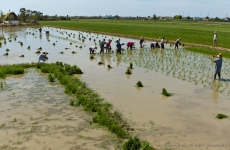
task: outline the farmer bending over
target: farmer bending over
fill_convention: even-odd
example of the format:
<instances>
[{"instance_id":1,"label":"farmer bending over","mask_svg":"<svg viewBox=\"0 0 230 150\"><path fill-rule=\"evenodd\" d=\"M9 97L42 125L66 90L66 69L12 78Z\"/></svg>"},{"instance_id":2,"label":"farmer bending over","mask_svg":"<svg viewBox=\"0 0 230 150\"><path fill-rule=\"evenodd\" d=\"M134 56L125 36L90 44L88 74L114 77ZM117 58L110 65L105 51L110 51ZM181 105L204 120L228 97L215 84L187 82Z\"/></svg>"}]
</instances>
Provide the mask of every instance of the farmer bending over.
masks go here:
<instances>
[{"instance_id":1,"label":"farmer bending over","mask_svg":"<svg viewBox=\"0 0 230 150\"><path fill-rule=\"evenodd\" d=\"M89 48L90 54L94 54L96 51L97 47L93 46L90 46Z\"/></svg>"},{"instance_id":2,"label":"farmer bending over","mask_svg":"<svg viewBox=\"0 0 230 150\"><path fill-rule=\"evenodd\" d=\"M41 53L39 57L38 62L44 63L46 61L46 57L48 53L49 52L45 52L45 51Z\"/></svg>"},{"instance_id":3,"label":"farmer bending over","mask_svg":"<svg viewBox=\"0 0 230 150\"><path fill-rule=\"evenodd\" d=\"M127 45L127 50L130 48L131 51L133 47L134 49L134 42L128 42Z\"/></svg>"},{"instance_id":4,"label":"farmer bending over","mask_svg":"<svg viewBox=\"0 0 230 150\"><path fill-rule=\"evenodd\" d=\"M156 42L152 42L150 45L151 50L152 49L156 48L160 48L160 46L157 40Z\"/></svg>"}]
</instances>

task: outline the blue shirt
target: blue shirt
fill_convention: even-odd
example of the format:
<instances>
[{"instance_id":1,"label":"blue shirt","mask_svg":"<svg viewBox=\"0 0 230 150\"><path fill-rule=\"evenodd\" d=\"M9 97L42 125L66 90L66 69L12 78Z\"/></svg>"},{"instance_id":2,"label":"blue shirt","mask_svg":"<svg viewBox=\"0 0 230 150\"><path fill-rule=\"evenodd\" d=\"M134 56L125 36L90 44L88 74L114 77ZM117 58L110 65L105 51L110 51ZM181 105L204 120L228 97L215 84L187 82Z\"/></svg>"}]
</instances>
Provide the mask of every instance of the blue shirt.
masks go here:
<instances>
[{"instance_id":1,"label":"blue shirt","mask_svg":"<svg viewBox=\"0 0 230 150\"><path fill-rule=\"evenodd\" d=\"M44 54L42 54L39 56L39 60L37 61L41 62L45 62L46 60L46 58Z\"/></svg>"},{"instance_id":2,"label":"blue shirt","mask_svg":"<svg viewBox=\"0 0 230 150\"><path fill-rule=\"evenodd\" d=\"M117 48L119 48L121 49L121 45L120 42L117 42L117 46L116 44Z\"/></svg>"},{"instance_id":3,"label":"blue shirt","mask_svg":"<svg viewBox=\"0 0 230 150\"><path fill-rule=\"evenodd\" d=\"M222 66L222 58L218 58L214 60L215 66L216 71L220 71Z\"/></svg>"}]
</instances>

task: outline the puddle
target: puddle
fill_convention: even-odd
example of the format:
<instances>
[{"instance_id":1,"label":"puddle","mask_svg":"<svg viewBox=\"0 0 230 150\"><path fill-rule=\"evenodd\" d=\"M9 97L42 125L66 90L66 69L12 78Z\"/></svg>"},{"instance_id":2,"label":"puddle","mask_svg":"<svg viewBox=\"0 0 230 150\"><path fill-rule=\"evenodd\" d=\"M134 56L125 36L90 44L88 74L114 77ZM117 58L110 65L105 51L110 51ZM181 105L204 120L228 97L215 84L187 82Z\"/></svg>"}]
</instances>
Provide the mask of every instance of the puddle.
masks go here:
<instances>
[{"instance_id":1,"label":"puddle","mask_svg":"<svg viewBox=\"0 0 230 150\"><path fill-rule=\"evenodd\" d=\"M49 59L47 63L61 61L72 65L76 65L80 67L85 74L77 77L84 81L107 101L113 104L115 108L121 111L135 129L132 135L138 135L143 139L147 140L155 147L162 149L169 147L180 149L229 149L230 130L228 129L229 119L219 120L215 118L215 114L222 113L230 116L230 110L228 106L230 105L229 96L230 92L229 83L230 76L229 72L230 60L224 58L221 81L213 81L214 65L209 59L207 55L187 51L182 49L175 50L167 44L165 50L155 49L150 51L147 43L145 49L138 50L138 40L124 38L120 38L122 44L133 40L136 44L136 50L123 51L122 55L114 53L108 54L95 54L94 59L90 59L88 47L95 45L94 38L99 48L99 40L106 39L113 39L112 46L113 52L115 47L115 42L119 37L60 29L44 27L41 36L37 30L30 28L23 29L17 28L7 29L4 33L8 43L2 45L0 53L0 64L9 64L31 62L36 62L39 56L35 53L39 47L49 52ZM167 91L174 94L172 97L166 97L161 94L163 88L167 88ZM131 61L133 64L132 75L126 75L125 73ZM134 86L139 80L143 83L144 87L140 89ZM3 56L7 48L10 49L9 56ZM51 31L48 37L44 31ZM51 109L45 113L55 112L55 110ZM24 42L22 47L18 41ZM98 65L98 62L103 62L103 65ZM107 69L108 64L113 68ZM86 41L81 42L84 36ZM26 48L31 45L30 51ZM11 36L11 42L7 39ZM23 54L24 58L18 57ZM122 47L126 50L126 45ZM77 54L72 54L73 50ZM101 51L98 48L97 52ZM17 37L15 42L15 35Z\"/></svg>"},{"instance_id":2,"label":"puddle","mask_svg":"<svg viewBox=\"0 0 230 150\"><path fill-rule=\"evenodd\" d=\"M91 116L87 114L82 109L70 106L69 102L71 98L65 95L64 90L58 84L50 85L46 78L38 74L37 70L29 70L29 72L20 78L14 78L10 77L5 80L6 84L3 90L0 91L1 98L0 99L0 149L40 149L49 150L68 149L72 150L85 149L116 149L116 138L112 136L109 132L102 129L94 125L90 125L90 121L92 120Z\"/></svg>"}]
</instances>

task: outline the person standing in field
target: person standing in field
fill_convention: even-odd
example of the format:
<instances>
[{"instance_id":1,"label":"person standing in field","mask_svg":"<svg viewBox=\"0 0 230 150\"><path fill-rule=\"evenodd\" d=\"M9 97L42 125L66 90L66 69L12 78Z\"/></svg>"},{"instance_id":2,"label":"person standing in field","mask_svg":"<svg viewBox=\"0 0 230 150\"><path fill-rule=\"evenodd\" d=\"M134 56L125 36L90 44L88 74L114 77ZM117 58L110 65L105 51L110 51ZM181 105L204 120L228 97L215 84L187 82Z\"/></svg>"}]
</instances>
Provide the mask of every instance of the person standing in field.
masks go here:
<instances>
[{"instance_id":1,"label":"person standing in field","mask_svg":"<svg viewBox=\"0 0 230 150\"><path fill-rule=\"evenodd\" d=\"M216 75L218 75L219 79L221 79L221 75L222 61L222 54L220 53L215 57L218 57L214 60L213 60L209 57L215 64L215 68L214 81L216 79Z\"/></svg>"},{"instance_id":2,"label":"person standing in field","mask_svg":"<svg viewBox=\"0 0 230 150\"><path fill-rule=\"evenodd\" d=\"M40 34L42 31L41 26L39 29Z\"/></svg>"},{"instance_id":3,"label":"person standing in field","mask_svg":"<svg viewBox=\"0 0 230 150\"><path fill-rule=\"evenodd\" d=\"M134 42L128 42L127 45L127 50L130 48L131 51L134 45Z\"/></svg>"},{"instance_id":4,"label":"person standing in field","mask_svg":"<svg viewBox=\"0 0 230 150\"><path fill-rule=\"evenodd\" d=\"M180 38L176 40L174 44L175 44L175 49L178 49L180 42L181 38Z\"/></svg>"},{"instance_id":5,"label":"person standing in field","mask_svg":"<svg viewBox=\"0 0 230 150\"><path fill-rule=\"evenodd\" d=\"M120 53L121 55L121 46L125 44L123 43L124 44L119 43L121 42L117 40L116 42L118 43L116 45L117 49L117 53Z\"/></svg>"},{"instance_id":6,"label":"person standing in field","mask_svg":"<svg viewBox=\"0 0 230 150\"><path fill-rule=\"evenodd\" d=\"M94 54L97 48L98 47L92 46L89 47L90 54Z\"/></svg>"},{"instance_id":7,"label":"person standing in field","mask_svg":"<svg viewBox=\"0 0 230 150\"><path fill-rule=\"evenodd\" d=\"M109 39L107 43L106 44L106 53L109 53L111 50L111 44L112 40Z\"/></svg>"},{"instance_id":8,"label":"person standing in field","mask_svg":"<svg viewBox=\"0 0 230 150\"><path fill-rule=\"evenodd\" d=\"M104 38L102 42L101 40L100 46L101 50L100 53L103 53L104 55L104 46L106 43Z\"/></svg>"},{"instance_id":9,"label":"person standing in field","mask_svg":"<svg viewBox=\"0 0 230 150\"><path fill-rule=\"evenodd\" d=\"M139 43L140 43L140 48L143 48L143 42L145 42L144 37L142 36Z\"/></svg>"},{"instance_id":10,"label":"person standing in field","mask_svg":"<svg viewBox=\"0 0 230 150\"><path fill-rule=\"evenodd\" d=\"M164 49L164 44L165 42L164 37L163 37L160 42L161 42L161 49Z\"/></svg>"},{"instance_id":11,"label":"person standing in field","mask_svg":"<svg viewBox=\"0 0 230 150\"><path fill-rule=\"evenodd\" d=\"M214 33L213 42L213 46L216 46L217 48L218 44L218 35L216 31Z\"/></svg>"}]
</instances>

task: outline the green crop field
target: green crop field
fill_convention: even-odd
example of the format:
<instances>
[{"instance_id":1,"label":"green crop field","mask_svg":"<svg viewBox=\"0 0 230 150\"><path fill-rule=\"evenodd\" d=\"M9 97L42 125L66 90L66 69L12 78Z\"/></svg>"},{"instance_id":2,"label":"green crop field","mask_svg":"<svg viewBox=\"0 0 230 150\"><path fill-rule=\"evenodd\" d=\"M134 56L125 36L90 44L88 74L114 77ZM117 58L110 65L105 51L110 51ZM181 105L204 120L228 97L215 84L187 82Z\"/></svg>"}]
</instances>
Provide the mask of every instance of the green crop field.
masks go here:
<instances>
[{"instance_id":1,"label":"green crop field","mask_svg":"<svg viewBox=\"0 0 230 150\"><path fill-rule=\"evenodd\" d=\"M207 45L211 46L213 41L213 35L214 31L218 31L218 37L219 47L230 48L230 43L229 45L230 38L229 33L230 35L230 23L201 22L187 21L165 21L143 20L145 21L139 20L113 20L91 19L78 19L80 20L62 21L41 21L39 25L49 26L53 26L63 28L67 28L77 30L87 30L92 31L109 33L116 34L128 35L140 37L142 36L150 38L154 38L158 39L160 37L165 37L166 40L170 40L174 41L179 38L182 38L182 42L192 43L199 44Z\"/></svg>"}]
</instances>

